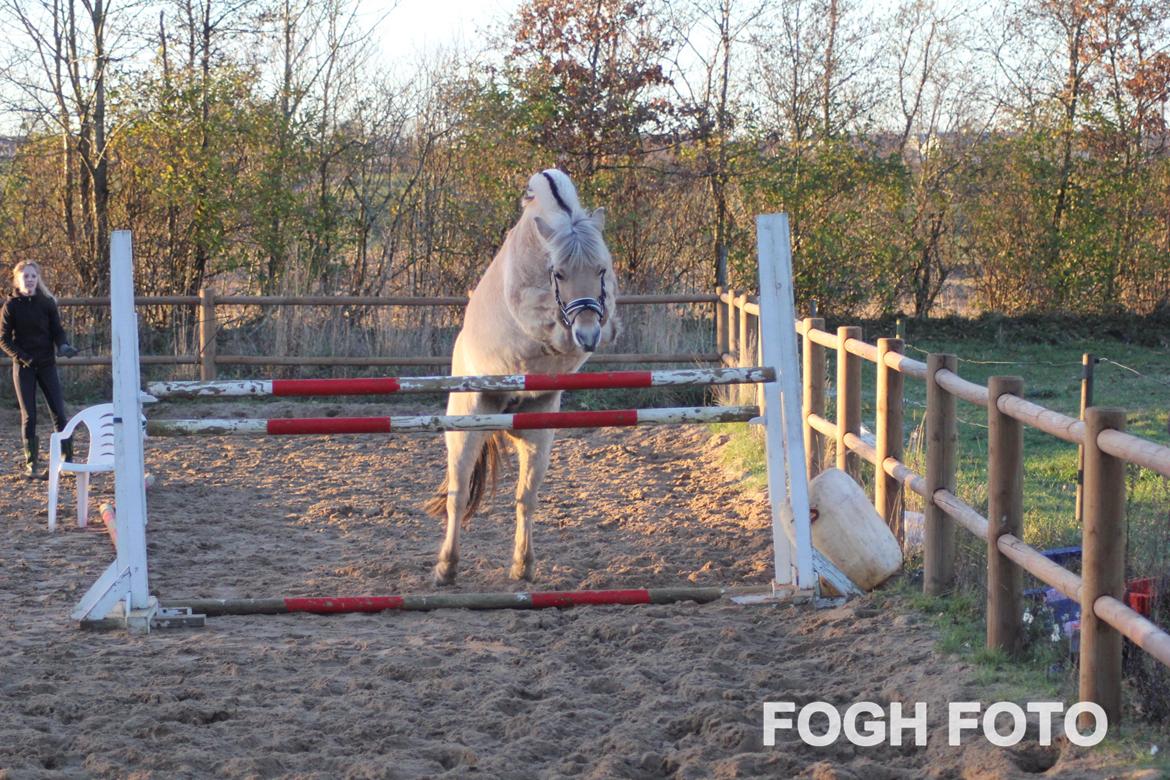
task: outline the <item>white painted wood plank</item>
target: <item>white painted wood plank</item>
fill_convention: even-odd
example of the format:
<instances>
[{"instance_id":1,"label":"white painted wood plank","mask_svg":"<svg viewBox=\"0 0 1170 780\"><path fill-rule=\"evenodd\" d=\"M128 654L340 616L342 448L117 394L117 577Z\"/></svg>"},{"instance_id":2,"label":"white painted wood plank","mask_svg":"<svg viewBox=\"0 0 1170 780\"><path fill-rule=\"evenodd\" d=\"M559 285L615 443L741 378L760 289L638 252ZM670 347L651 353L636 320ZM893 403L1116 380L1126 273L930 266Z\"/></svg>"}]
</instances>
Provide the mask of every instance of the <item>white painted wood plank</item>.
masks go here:
<instances>
[{"instance_id":1,"label":"white painted wood plank","mask_svg":"<svg viewBox=\"0 0 1170 780\"><path fill-rule=\"evenodd\" d=\"M148 574L145 532L146 511L143 433L141 423L138 328L134 300L133 261L131 232L113 231L111 239L111 307L114 411L115 415L115 490L118 564L120 569L128 571L130 580L127 611L146 607L149 597Z\"/></svg>"},{"instance_id":2,"label":"white painted wood plank","mask_svg":"<svg viewBox=\"0 0 1170 780\"><path fill-rule=\"evenodd\" d=\"M765 364L775 369L777 382L764 385L768 474L773 516L776 582L784 586L792 582L791 568L795 565L796 584L799 589L815 588L816 576L813 563L807 480L801 423L799 362L796 348L794 295L787 214L757 216L761 343Z\"/></svg>"},{"instance_id":3,"label":"white painted wood plank","mask_svg":"<svg viewBox=\"0 0 1170 780\"><path fill-rule=\"evenodd\" d=\"M105 618L117 602L123 599L129 593L130 575L129 570L119 569L117 561L111 563L98 579L87 591L72 613L71 618L76 621L87 620L99 620Z\"/></svg>"}]
</instances>

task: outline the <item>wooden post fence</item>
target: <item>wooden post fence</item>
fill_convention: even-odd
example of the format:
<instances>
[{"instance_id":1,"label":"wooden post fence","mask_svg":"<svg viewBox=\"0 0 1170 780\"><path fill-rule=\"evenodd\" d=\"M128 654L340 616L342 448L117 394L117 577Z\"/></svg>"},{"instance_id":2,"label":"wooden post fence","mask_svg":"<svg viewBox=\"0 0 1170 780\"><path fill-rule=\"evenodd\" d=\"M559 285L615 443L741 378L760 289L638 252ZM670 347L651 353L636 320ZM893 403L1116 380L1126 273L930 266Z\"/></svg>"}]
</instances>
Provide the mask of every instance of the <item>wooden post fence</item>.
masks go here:
<instances>
[{"instance_id":1,"label":"wooden post fence","mask_svg":"<svg viewBox=\"0 0 1170 780\"><path fill-rule=\"evenodd\" d=\"M1022 539L1023 513L1023 427L1020 422L999 410L997 401L1003 395L1023 396L1024 380L1014 376L996 376L988 380L988 494L986 647L1014 654L1021 649L1023 570L1008 559L998 548L999 538L1007 533Z\"/></svg>"},{"instance_id":2,"label":"wooden post fence","mask_svg":"<svg viewBox=\"0 0 1170 780\"><path fill-rule=\"evenodd\" d=\"M1090 353L1084 353L1082 359L1082 367L1081 390L1079 419L1084 421L1086 410L1093 405L1094 370L1096 361L1095 356ZM1076 493L1075 519L1078 526L1083 525L1084 510L1083 506L1084 466L1084 445L1079 445L1078 450L1078 467Z\"/></svg>"},{"instance_id":3,"label":"wooden post fence","mask_svg":"<svg viewBox=\"0 0 1170 780\"><path fill-rule=\"evenodd\" d=\"M748 293L743 293L736 297L736 306L738 310L738 324L739 328L737 356L737 367L749 366L752 359L749 339L751 331L749 324L749 315L745 309L745 305L748 300Z\"/></svg>"},{"instance_id":4,"label":"wooden post fence","mask_svg":"<svg viewBox=\"0 0 1170 780\"><path fill-rule=\"evenodd\" d=\"M836 467L847 473L856 481L859 477L860 457L846 446L845 439L848 433L860 436L861 408L861 358L849 352L846 348L847 339L862 339L862 328L855 326L841 326L837 331L839 344L837 351L837 412Z\"/></svg>"},{"instance_id":5,"label":"wooden post fence","mask_svg":"<svg viewBox=\"0 0 1170 780\"><path fill-rule=\"evenodd\" d=\"M218 327L215 305L215 294L211 288L203 287L199 292L200 299L198 320L200 381L211 381L216 379L216 339Z\"/></svg>"},{"instance_id":6,"label":"wooden post fence","mask_svg":"<svg viewBox=\"0 0 1170 780\"><path fill-rule=\"evenodd\" d=\"M876 347L862 343L856 329L838 328L836 338L822 330L820 320L805 318L797 328L804 340L803 415L811 478L822 465L816 456L821 436L837 434L837 465L843 461L845 435L858 433L854 424L855 371L845 353L852 352L877 365L877 439L873 446L849 436L861 457L877 466L875 504L881 512L892 504L890 492L880 495L885 468L895 473L902 487L926 498L923 593L933 597L947 595L955 585L956 530L959 526L987 542L987 648L1013 653L1021 649L1024 640L1022 579L1025 571L1071 598L1080 598L1081 620L1079 700L1100 706L1111 725L1121 720L1123 637L1170 669L1170 633L1126 604L1126 471L1130 463L1170 478L1170 447L1126 433L1124 411L1089 407L1080 421L1023 399L1024 381L1019 377L991 377L986 387L959 378L955 354L930 354L924 363L904 357L897 339L881 339ZM1023 426L1084 446L1082 564L1080 577L1023 542ZM988 408L987 517L955 495L958 433L957 399ZM926 382L926 475L917 474L895 454L902 433L896 415L898 392L887 367ZM837 423L823 419L823 351L818 344L837 349ZM1090 402L1093 356L1085 355L1084 400ZM1091 711L1078 717L1080 731L1099 726Z\"/></svg>"},{"instance_id":7,"label":"wooden post fence","mask_svg":"<svg viewBox=\"0 0 1170 780\"><path fill-rule=\"evenodd\" d=\"M200 381L216 381L220 367L249 366L305 366L371 368L378 366L450 366L450 354L402 355L264 355L255 353L218 355L216 341L219 331L218 307L239 307L329 306L414 308L464 307L468 298L453 296L265 296L216 294L211 289L201 289L199 294L134 296L135 306L191 307L195 329L186 354L177 354L173 348L160 355L140 354L140 365L195 366ZM618 353L606 351L594 357L592 364L672 363L690 364L719 363L723 355L713 349L707 352L663 353ZM727 310L716 294L685 293L681 294L618 295L618 306L684 303L717 305L716 316L734 317L735 300L731 300ZM61 367L112 365L111 355L87 350L87 355L61 359ZM62 297L57 300L62 309L73 307L101 308L110 306L105 297ZM737 324L735 330L728 329L725 336L729 341L739 333ZM10 358L0 355L0 367L12 364ZM757 309L754 301L747 306L754 314ZM734 365L729 358L722 365Z\"/></svg>"},{"instance_id":8,"label":"wooden post fence","mask_svg":"<svg viewBox=\"0 0 1170 780\"><path fill-rule=\"evenodd\" d=\"M1095 605L1102 596L1124 599L1126 539L1125 505L1126 501L1125 461L1102 450L1097 441L1103 430L1125 430L1126 416L1122 409L1091 407L1086 411L1084 445L1085 456L1084 519L1082 542L1081 643L1079 682L1079 700L1096 702L1103 708L1111 723L1119 722L1121 712L1122 664L1122 634L1095 614Z\"/></svg>"},{"instance_id":9,"label":"wooden post fence","mask_svg":"<svg viewBox=\"0 0 1170 780\"><path fill-rule=\"evenodd\" d=\"M933 497L938 490L945 490L953 494L955 487L957 429L955 397L938 384L936 374L943 369L956 373L957 357L952 354L933 354L928 354L926 379L927 387L927 401L926 424L927 446L926 488L928 492L925 509L924 582L924 593L929 596L938 596L948 592L953 587L955 551L955 521L934 502Z\"/></svg>"},{"instance_id":10,"label":"wooden post fence","mask_svg":"<svg viewBox=\"0 0 1170 780\"><path fill-rule=\"evenodd\" d=\"M728 312L727 308L720 299L724 292L724 288L719 285L716 289L716 301L714 305L716 338L716 351L720 356L720 364L722 364L723 356L727 354L728 350Z\"/></svg>"},{"instance_id":11,"label":"wooden post fence","mask_svg":"<svg viewBox=\"0 0 1170 780\"><path fill-rule=\"evenodd\" d=\"M807 462L807 476L810 481L820 473L823 467L824 447L824 436L808 424L809 414L825 417L825 393L826 373L825 350L824 346L813 341L810 336L811 330L824 330L824 319L816 317L807 317L803 319L804 329L802 348L802 371L803 375L802 412L805 451Z\"/></svg>"},{"instance_id":12,"label":"wooden post fence","mask_svg":"<svg viewBox=\"0 0 1170 780\"><path fill-rule=\"evenodd\" d=\"M902 374L886 365L886 355L890 353L902 354L904 346L900 339L883 338L878 340L876 379L876 462L874 492L875 509L883 518L901 544L904 540L901 482L885 472L884 464L888 457L901 461L903 456L903 401L904 383Z\"/></svg>"},{"instance_id":13,"label":"wooden post fence","mask_svg":"<svg viewBox=\"0 0 1170 780\"><path fill-rule=\"evenodd\" d=\"M733 365L737 365L737 357L739 348L738 343L740 328L739 317L743 316L737 307L737 293L735 288L728 288L726 309L728 345L727 351L728 355L724 362Z\"/></svg>"}]
</instances>

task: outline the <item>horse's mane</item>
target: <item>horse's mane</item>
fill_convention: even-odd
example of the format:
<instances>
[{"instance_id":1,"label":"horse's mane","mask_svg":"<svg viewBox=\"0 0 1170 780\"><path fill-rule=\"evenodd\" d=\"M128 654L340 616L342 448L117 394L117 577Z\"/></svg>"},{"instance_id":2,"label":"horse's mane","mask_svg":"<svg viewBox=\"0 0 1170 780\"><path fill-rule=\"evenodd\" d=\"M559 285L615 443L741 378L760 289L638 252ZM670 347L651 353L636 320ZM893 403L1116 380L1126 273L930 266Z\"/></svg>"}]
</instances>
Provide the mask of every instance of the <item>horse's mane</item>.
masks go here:
<instances>
[{"instance_id":1,"label":"horse's mane","mask_svg":"<svg viewBox=\"0 0 1170 780\"><path fill-rule=\"evenodd\" d=\"M578 217L566 222L547 243L554 266L564 269L571 273L595 266L599 263L609 265L609 254L597 224L588 216L583 213Z\"/></svg>"},{"instance_id":2,"label":"horse's mane","mask_svg":"<svg viewBox=\"0 0 1170 780\"><path fill-rule=\"evenodd\" d=\"M553 260L553 264L570 272L574 272L598 264L609 265L611 261L597 220L581 207L575 187L567 175L556 169L549 169L531 176L525 196L525 201L534 200L541 218L553 231L552 236L544 235L543 239Z\"/></svg>"}]
</instances>

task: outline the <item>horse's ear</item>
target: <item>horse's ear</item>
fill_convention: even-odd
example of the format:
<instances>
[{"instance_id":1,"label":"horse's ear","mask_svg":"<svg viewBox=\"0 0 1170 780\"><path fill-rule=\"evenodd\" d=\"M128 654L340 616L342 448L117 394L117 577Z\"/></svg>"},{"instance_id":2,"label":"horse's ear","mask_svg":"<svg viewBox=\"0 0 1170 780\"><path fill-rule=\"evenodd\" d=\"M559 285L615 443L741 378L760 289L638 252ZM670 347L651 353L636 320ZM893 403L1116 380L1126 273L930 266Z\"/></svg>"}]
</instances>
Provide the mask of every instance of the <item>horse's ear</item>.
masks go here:
<instances>
[{"instance_id":1,"label":"horse's ear","mask_svg":"<svg viewBox=\"0 0 1170 780\"><path fill-rule=\"evenodd\" d=\"M555 231L540 215L534 216L534 221L539 233L546 242L551 242L555 236Z\"/></svg>"},{"instance_id":2,"label":"horse's ear","mask_svg":"<svg viewBox=\"0 0 1170 780\"><path fill-rule=\"evenodd\" d=\"M599 207L592 212L591 217L599 231L603 230L605 225L605 210L603 207Z\"/></svg>"}]
</instances>

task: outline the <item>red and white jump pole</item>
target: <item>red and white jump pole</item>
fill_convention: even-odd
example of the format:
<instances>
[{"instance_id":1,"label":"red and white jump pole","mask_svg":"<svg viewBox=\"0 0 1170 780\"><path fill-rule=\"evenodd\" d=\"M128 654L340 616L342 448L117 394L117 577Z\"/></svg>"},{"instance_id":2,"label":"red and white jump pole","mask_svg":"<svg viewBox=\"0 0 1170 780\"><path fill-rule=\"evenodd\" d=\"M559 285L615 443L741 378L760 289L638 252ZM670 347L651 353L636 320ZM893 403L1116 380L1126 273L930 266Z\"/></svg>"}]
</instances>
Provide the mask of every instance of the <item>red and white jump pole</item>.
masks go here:
<instances>
[{"instance_id":1,"label":"red and white jump pole","mask_svg":"<svg viewBox=\"0 0 1170 780\"><path fill-rule=\"evenodd\" d=\"M775 369L768 367L599 372L544 375L388 377L345 379L256 380L216 381L165 381L148 384L147 392L158 398L229 397L250 396L326 396L475 391L543 391L597 389L621 389L674 386L747 384L775 381Z\"/></svg>"},{"instance_id":2,"label":"red and white jump pole","mask_svg":"<svg viewBox=\"0 0 1170 780\"><path fill-rule=\"evenodd\" d=\"M691 588L662 588L618 590L406 595L326 598L297 597L209 599L205 598L165 599L162 604L163 608L182 609L208 616L293 613L298 612L317 614L366 613L391 610L402 611L430 611L442 609L472 609L476 610L562 608L585 605L621 605L664 604L688 601L707 603L717 600L724 594L719 587Z\"/></svg>"},{"instance_id":3,"label":"red and white jump pole","mask_svg":"<svg viewBox=\"0 0 1170 780\"><path fill-rule=\"evenodd\" d=\"M149 436L214 435L301 435L430 432L453 430L519 430L638 426L749 421L760 416L756 406L698 407L503 414L481 415L427 415L349 418L205 419L149 419L145 427Z\"/></svg>"}]
</instances>

